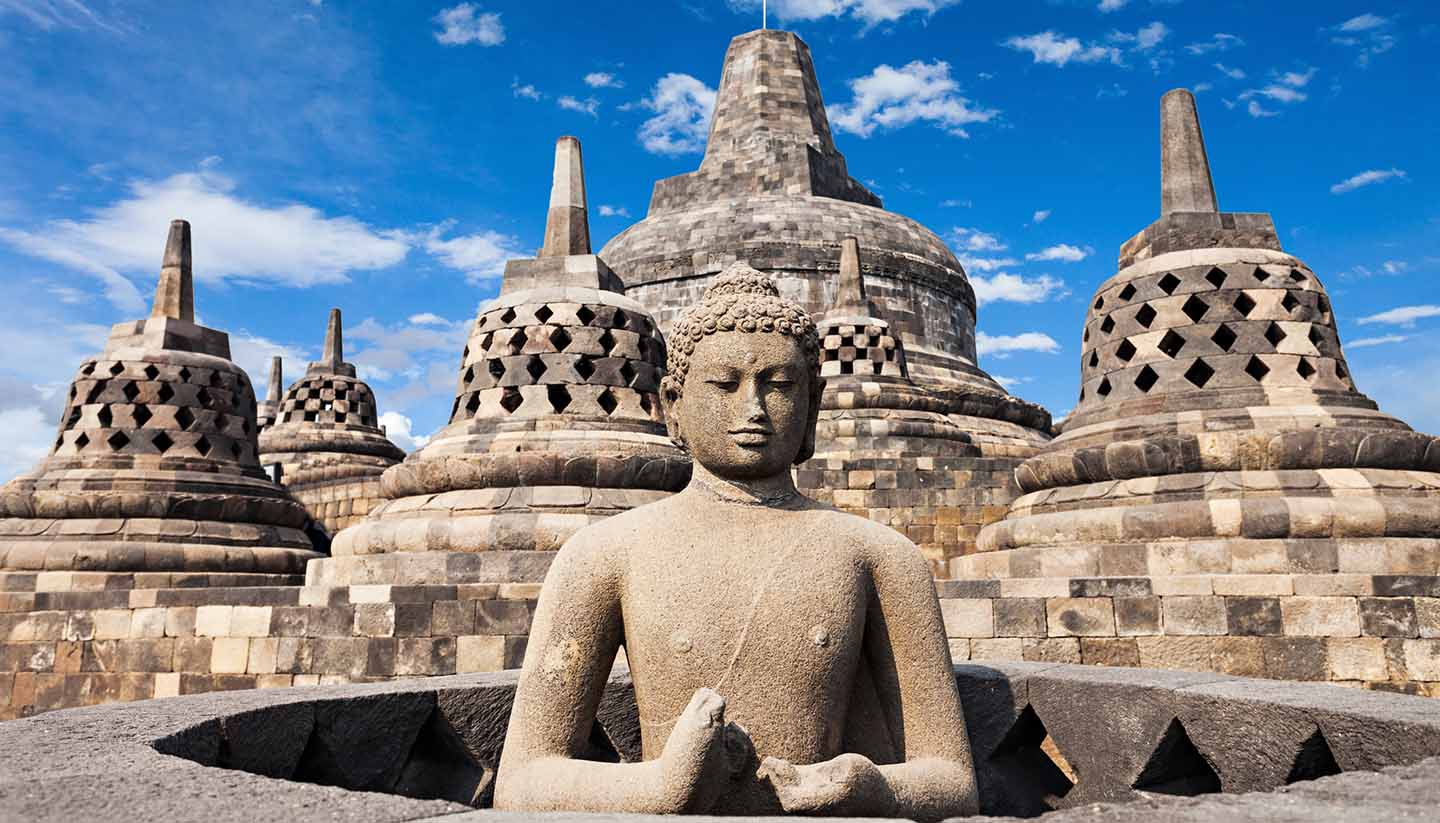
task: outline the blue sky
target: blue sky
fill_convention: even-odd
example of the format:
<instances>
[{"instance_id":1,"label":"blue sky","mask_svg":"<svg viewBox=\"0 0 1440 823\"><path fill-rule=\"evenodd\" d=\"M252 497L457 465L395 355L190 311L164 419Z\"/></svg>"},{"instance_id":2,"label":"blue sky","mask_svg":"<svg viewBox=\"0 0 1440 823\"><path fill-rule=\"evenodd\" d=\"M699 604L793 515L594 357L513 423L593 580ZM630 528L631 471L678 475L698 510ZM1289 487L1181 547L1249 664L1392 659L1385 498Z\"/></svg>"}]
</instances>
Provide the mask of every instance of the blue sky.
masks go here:
<instances>
[{"instance_id":1,"label":"blue sky","mask_svg":"<svg viewBox=\"0 0 1440 823\"><path fill-rule=\"evenodd\" d=\"M477 3L290 0L247 3L150 3L139 0L0 0L0 271L9 314L0 330L0 479L29 467L48 451L66 386L82 358L101 349L109 324L146 313L170 217L192 220L200 320L230 333L236 358L262 386L269 355L284 354L292 381L318 352L329 307L345 310L348 354L374 386L394 438L408 448L444 423L468 326L507 257L530 256L541 241L554 137L570 133L582 138L596 247L644 215L654 180L696 168L727 40L759 24L758 1L613 3L492 0ZM1227 0L774 0L770 23L797 31L811 44L823 93L849 167L895 210L928 225L956 248L981 296L982 365L1019 395L1065 414L1077 395L1080 327L1092 288L1112 274L1118 245L1158 216L1158 96L1177 85L1196 89L1222 210L1272 212L1286 248L1306 261L1328 284L1358 387L1418 429L1440 432L1440 218L1439 6L1430 3L1234 2Z\"/></svg>"}]
</instances>

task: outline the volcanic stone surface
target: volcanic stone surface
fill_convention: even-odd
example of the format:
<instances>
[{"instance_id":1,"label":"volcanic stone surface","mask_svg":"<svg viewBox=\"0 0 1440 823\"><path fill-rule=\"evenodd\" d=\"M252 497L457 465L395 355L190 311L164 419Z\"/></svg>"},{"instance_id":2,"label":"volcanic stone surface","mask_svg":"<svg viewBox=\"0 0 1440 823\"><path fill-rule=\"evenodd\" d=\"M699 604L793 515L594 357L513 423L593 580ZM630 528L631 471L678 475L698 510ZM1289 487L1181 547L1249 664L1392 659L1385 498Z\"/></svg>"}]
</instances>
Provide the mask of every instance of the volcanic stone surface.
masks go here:
<instances>
[{"instance_id":1,"label":"volcanic stone surface","mask_svg":"<svg viewBox=\"0 0 1440 823\"><path fill-rule=\"evenodd\" d=\"M1151 574L1312 571L1435 575L1440 547L1440 442L1379 411L1353 382L1340 345L1333 306L1314 271L1280 249L1268 215L1235 215L1202 209L1214 201L1192 95L1181 89L1167 94L1162 106L1164 216L1123 246L1120 272L1097 288L1085 326L1079 403L1058 438L1016 472L1023 491L1004 521L988 527L979 538L983 554L960 560L958 571L973 576L1027 576L1040 573L1046 553L1082 574L1101 574L1107 554L1136 553Z\"/></svg>"},{"instance_id":2,"label":"volcanic stone surface","mask_svg":"<svg viewBox=\"0 0 1440 823\"><path fill-rule=\"evenodd\" d=\"M545 250L539 258L508 263L498 298L481 309L463 356L450 423L423 448L381 476L385 501L335 538L333 558L310 568L310 583L321 585L390 582L484 583L541 581L554 551L581 526L664 496L686 484L690 462L665 434L658 398L666 347L652 318L640 304L621 293L621 283L601 258L589 253L578 141L563 137L558 143Z\"/></svg>"},{"instance_id":3,"label":"volcanic stone surface","mask_svg":"<svg viewBox=\"0 0 1440 823\"><path fill-rule=\"evenodd\" d=\"M304 507L266 477L257 459L256 401L250 380L230 358L228 335L195 324L189 223L176 220L171 226L151 317L114 325L104 352L82 364L69 390L55 445L45 462L0 489L0 570L115 573L118 580L135 572L202 572L274 576L274 582L290 581L315 554L304 530L309 519Z\"/></svg>"},{"instance_id":4,"label":"volcanic stone surface","mask_svg":"<svg viewBox=\"0 0 1440 823\"><path fill-rule=\"evenodd\" d=\"M333 309L329 319L322 359L310 364L303 378L289 388L274 409L274 422L260 433L261 463L267 467L279 464L281 482L300 500L331 535L360 520L383 499L380 489L380 474L403 459L404 452L388 440L379 424L377 404L372 389L357 377L354 365L344 361L342 317L339 309ZM272 375L278 375L278 364L272 366Z\"/></svg>"}]
</instances>

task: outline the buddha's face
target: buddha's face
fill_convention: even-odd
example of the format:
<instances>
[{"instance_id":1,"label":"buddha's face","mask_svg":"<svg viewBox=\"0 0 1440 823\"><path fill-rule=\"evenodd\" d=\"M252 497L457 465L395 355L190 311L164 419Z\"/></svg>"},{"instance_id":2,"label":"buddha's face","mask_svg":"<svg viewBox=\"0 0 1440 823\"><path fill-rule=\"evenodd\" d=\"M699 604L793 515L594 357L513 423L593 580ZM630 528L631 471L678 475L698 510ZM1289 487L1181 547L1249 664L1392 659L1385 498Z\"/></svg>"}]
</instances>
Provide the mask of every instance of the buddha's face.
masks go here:
<instances>
[{"instance_id":1,"label":"buddha's face","mask_svg":"<svg viewBox=\"0 0 1440 823\"><path fill-rule=\"evenodd\" d=\"M734 480L759 480L789 470L814 425L810 383L815 378L809 371L802 348L794 338L778 333L730 331L708 334L696 343L681 396L671 401L670 414L694 460L718 476Z\"/></svg>"}]
</instances>

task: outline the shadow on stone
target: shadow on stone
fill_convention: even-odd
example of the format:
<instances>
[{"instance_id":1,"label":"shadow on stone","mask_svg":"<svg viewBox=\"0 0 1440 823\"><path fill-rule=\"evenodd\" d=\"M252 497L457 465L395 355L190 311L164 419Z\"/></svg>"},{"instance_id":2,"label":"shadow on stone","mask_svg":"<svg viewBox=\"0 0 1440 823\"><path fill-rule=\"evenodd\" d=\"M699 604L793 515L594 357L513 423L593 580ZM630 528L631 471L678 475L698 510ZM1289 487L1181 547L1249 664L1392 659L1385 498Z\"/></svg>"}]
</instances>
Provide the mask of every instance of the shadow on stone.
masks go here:
<instances>
[{"instance_id":1,"label":"shadow on stone","mask_svg":"<svg viewBox=\"0 0 1440 823\"><path fill-rule=\"evenodd\" d=\"M1192 743L1179 719L1173 719L1139 775L1131 786L1138 791L1169 795L1192 796L1222 791L1219 777L1210 764Z\"/></svg>"},{"instance_id":2,"label":"shadow on stone","mask_svg":"<svg viewBox=\"0 0 1440 823\"><path fill-rule=\"evenodd\" d=\"M1001 784L1007 814L1022 817L1034 817L1057 808L1058 802L1076 786L1076 777L1072 767L1055 744L1033 707L1026 705L1015 722L989 758L990 769Z\"/></svg>"},{"instance_id":3,"label":"shadow on stone","mask_svg":"<svg viewBox=\"0 0 1440 823\"><path fill-rule=\"evenodd\" d=\"M1322 731L1318 728L1303 744L1285 781L1286 785L1334 775L1342 772Z\"/></svg>"},{"instance_id":4,"label":"shadow on stone","mask_svg":"<svg viewBox=\"0 0 1440 823\"><path fill-rule=\"evenodd\" d=\"M441 710L437 707L419 733L393 790L395 794L421 799L442 799L476 806L483 795L489 795L494 772L485 768L470 753Z\"/></svg>"}]
</instances>

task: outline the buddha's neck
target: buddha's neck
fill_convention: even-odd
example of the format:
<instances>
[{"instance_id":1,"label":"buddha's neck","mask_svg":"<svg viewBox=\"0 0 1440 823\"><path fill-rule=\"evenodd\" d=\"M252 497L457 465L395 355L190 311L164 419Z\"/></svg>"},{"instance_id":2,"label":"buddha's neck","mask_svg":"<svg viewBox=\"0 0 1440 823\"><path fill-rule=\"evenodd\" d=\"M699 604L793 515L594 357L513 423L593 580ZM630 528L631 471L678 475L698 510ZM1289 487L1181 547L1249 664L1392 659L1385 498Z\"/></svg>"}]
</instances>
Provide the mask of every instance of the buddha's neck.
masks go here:
<instances>
[{"instance_id":1,"label":"buddha's neck","mask_svg":"<svg viewBox=\"0 0 1440 823\"><path fill-rule=\"evenodd\" d=\"M724 502L747 505L780 507L802 499L794 484L791 472L787 470L769 477L752 480L739 480L720 477L695 461L689 487L706 496Z\"/></svg>"}]
</instances>

